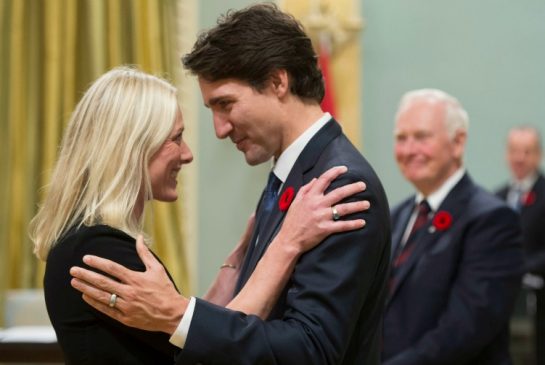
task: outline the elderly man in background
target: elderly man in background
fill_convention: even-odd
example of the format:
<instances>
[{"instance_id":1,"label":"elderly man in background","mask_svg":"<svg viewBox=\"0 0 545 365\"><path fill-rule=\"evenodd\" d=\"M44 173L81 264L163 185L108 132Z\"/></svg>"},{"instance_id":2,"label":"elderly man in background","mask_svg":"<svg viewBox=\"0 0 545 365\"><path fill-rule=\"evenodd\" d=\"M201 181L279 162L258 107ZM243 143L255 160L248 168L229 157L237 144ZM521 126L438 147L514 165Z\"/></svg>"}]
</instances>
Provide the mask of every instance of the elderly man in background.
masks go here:
<instances>
[{"instance_id":1,"label":"elderly man in background","mask_svg":"<svg viewBox=\"0 0 545 365\"><path fill-rule=\"evenodd\" d=\"M468 121L467 113L455 98L439 90L424 89L409 92L402 98L397 115L395 129L395 156L402 174L416 189L415 193L392 210L392 261L384 328L383 365L457 364L496 365L511 364L509 349L509 320L520 285L520 272L522 264L521 231L517 214L499 199L475 184L463 167L463 155L467 137Z\"/></svg>"},{"instance_id":2,"label":"elderly man in background","mask_svg":"<svg viewBox=\"0 0 545 365\"><path fill-rule=\"evenodd\" d=\"M545 365L545 291L544 287L545 265L545 178L539 170L542 147L539 133L536 128L529 126L519 126L511 129L508 134L507 143L506 159L511 173L511 181L499 190L497 194L516 210L520 213L524 240L523 244L525 258L523 283L527 293L528 304L530 313L534 315L534 324L536 364Z\"/></svg>"}]
</instances>

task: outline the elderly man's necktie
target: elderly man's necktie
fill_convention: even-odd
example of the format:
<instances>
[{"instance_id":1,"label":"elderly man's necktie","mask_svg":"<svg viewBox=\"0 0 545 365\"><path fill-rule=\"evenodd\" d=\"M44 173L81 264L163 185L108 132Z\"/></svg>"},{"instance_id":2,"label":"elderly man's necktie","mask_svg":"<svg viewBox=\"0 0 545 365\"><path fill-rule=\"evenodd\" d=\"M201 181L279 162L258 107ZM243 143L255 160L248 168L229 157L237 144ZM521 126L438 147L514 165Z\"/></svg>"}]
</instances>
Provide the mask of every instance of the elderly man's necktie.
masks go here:
<instances>
[{"instance_id":1,"label":"elderly man's necktie","mask_svg":"<svg viewBox=\"0 0 545 365\"><path fill-rule=\"evenodd\" d=\"M393 288L393 284L395 283L395 277L399 270L402 265L407 261L414 250L416 243L415 237L417 232L425 226L428 221L431 210L429 205L426 200L422 200L417 207L417 215L413 225L410 233L404 246L403 247L399 247L397 255L395 255L392 263L390 279L390 289Z\"/></svg>"},{"instance_id":2,"label":"elderly man's necktie","mask_svg":"<svg viewBox=\"0 0 545 365\"><path fill-rule=\"evenodd\" d=\"M418 211L416 219L411 230L411 235L410 233L409 237L412 235L426 224L428 220L431 209L427 201L423 200L419 203L418 207Z\"/></svg>"},{"instance_id":3,"label":"elderly man's necktie","mask_svg":"<svg viewBox=\"0 0 545 365\"><path fill-rule=\"evenodd\" d=\"M399 252L393 263L393 267L396 268L400 266L405 263L411 254L414 249L415 243L414 237L417 232L427 223L429 214L431 210L429 205L426 200L422 200L419 204L416 218L410 233L405 244Z\"/></svg>"}]
</instances>

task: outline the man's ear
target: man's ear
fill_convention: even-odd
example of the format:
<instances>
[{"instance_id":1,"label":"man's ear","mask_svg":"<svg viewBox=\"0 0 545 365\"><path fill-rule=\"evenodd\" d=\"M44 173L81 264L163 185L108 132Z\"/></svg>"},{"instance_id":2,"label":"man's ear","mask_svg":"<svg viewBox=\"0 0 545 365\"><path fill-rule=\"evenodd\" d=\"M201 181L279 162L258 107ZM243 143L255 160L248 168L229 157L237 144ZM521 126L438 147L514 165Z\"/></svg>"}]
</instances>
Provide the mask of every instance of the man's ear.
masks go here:
<instances>
[{"instance_id":1,"label":"man's ear","mask_svg":"<svg viewBox=\"0 0 545 365\"><path fill-rule=\"evenodd\" d=\"M289 77L288 72L284 69L279 69L274 71L273 71L270 77L270 84L274 93L280 98L284 97L289 91Z\"/></svg>"},{"instance_id":2,"label":"man's ear","mask_svg":"<svg viewBox=\"0 0 545 365\"><path fill-rule=\"evenodd\" d=\"M453 139L453 142L455 150L455 156L460 159L464 158L463 157L464 152L467 138L467 132L463 130L457 130Z\"/></svg>"}]
</instances>

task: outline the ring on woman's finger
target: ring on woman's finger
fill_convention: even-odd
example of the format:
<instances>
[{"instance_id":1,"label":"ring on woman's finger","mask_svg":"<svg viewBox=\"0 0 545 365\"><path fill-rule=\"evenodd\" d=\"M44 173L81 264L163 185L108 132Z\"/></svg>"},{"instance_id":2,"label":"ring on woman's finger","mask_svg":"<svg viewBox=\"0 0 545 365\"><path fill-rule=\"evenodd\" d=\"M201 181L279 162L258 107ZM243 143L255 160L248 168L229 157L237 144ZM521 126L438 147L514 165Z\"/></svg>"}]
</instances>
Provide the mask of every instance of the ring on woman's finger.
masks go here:
<instances>
[{"instance_id":1,"label":"ring on woman's finger","mask_svg":"<svg viewBox=\"0 0 545 365\"><path fill-rule=\"evenodd\" d=\"M336 206L333 206L331 207L332 211L332 217L333 221L338 221L340 218L341 217L336 208Z\"/></svg>"},{"instance_id":2,"label":"ring on woman's finger","mask_svg":"<svg viewBox=\"0 0 545 365\"><path fill-rule=\"evenodd\" d=\"M116 304L117 299L117 295L114 293L112 293L109 301L109 307L114 308Z\"/></svg>"}]
</instances>

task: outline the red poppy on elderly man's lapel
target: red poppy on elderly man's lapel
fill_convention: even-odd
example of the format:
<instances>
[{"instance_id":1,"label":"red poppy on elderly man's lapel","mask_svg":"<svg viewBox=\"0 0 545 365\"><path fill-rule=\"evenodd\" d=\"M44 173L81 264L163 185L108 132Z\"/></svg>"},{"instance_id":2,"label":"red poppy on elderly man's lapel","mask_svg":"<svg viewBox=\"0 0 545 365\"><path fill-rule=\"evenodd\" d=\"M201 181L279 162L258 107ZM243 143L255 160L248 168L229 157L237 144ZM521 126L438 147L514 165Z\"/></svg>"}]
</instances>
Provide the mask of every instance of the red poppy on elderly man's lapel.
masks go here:
<instances>
[{"instance_id":1,"label":"red poppy on elderly man's lapel","mask_svg":"<svg viewBox=\"0 0 545 365\"><path fill-rule=\"evenodd\" d=\"M287 211L293 200L295 196L295 192L293 187L289 186L291 187L287 187L281 196L278 203L279 204L279 208L282 212Z\"/></svg>"},{"instance_id":2,"label":"red poppy on elderly man's lapel","mask_svg":"<svg viewBox=\"0 0 545 365\"><path fill-rule=\"evenodd\" d=\"M522 203L524 206L528 206L534 204L536 200L536 193L533 191L529 191L523 195L522 199Z\"/></svg>"},{"instance_id":3,"label":"red poppy on elderly man's lapel","mask_svg":"<svg viewBox=\"0 0 545 365\"><path fill-rule=\"evenodd\" d=\"M438 211L435 215L432 222L433 226L439 231L442 231L447 229L451 226L452 222L452 218L451 214L446 211Z\"/></svg>"}]
</instances>

